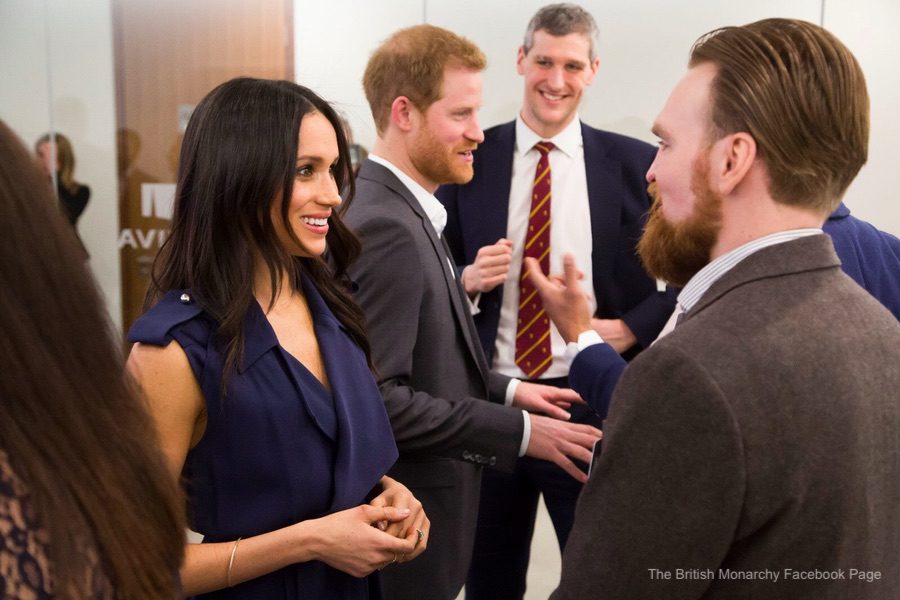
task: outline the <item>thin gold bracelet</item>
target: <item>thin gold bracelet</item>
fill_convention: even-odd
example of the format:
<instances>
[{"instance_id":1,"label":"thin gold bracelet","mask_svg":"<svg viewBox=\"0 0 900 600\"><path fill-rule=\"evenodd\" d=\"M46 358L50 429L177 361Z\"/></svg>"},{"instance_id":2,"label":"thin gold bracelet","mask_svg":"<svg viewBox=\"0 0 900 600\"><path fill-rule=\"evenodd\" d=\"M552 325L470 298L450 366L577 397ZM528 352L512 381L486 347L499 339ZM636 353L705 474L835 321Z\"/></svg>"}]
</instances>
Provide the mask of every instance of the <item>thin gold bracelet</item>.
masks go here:
<instances>
[{"instance_id":1,"label":"thin gold bracelet","mask_svg":"<svg viewBox=\"0 0 900 600\"><path fill-rule=\"evenodd\" d=\"M226 582L228 588L232 587L231 578L232 570L235 557L239 542L241 541L242 537L239 537L234 543L231 553L227 569Z\"/></svg>"}]
</instances>

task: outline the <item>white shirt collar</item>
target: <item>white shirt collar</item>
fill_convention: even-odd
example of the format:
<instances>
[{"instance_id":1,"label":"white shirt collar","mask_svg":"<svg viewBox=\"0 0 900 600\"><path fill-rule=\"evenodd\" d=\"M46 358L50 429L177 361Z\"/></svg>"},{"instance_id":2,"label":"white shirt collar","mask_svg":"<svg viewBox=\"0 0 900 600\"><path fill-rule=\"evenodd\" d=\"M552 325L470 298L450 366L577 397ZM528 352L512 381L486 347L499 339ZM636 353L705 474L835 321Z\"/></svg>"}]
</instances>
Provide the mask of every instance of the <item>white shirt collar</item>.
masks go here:
<instances>
[{"instance_id":1,"label":"white shirt collar","mask_svg":"<svg viewBox=\"0 0 900 600\"><path fill-rule=\"evenodd\" d=\"M523 154L532 149L537 142L544 141L550 141L561 151L570 157L574 157L579 147L583 145L580 119L577 112L571 122L561 131L550 139L542 138L527 125L519 114L516 119L516 137L517 151Z\"/></svg>"},{"instance_id":2,"label":"white shirt collar","mask_svg":"<svg viewBox=\"0 0 900 600\"><path fill-rule=\"evenodd\" d=\"M755 239L716 258L695 274L684 287L678 295L678 303L684 312L689 312L713 284L746 257L766 247L795 240L799 238L823 233L821 229L815 228L803 228L778 232Z\"/></svg>"},{"instance_id":3,"label":"white shirt collar","mask_svg":"<svg viewBox=\"0 0 900 600\"><path fill-rule=\"evenodd\" d=\"M411 177L385 158L370 153L368 156L369 159L383 166L392 172L410 192L419 203L436 232L440 237L447 222L447 212L443 205L430 193Z\"/></svg>"}]
</instances>

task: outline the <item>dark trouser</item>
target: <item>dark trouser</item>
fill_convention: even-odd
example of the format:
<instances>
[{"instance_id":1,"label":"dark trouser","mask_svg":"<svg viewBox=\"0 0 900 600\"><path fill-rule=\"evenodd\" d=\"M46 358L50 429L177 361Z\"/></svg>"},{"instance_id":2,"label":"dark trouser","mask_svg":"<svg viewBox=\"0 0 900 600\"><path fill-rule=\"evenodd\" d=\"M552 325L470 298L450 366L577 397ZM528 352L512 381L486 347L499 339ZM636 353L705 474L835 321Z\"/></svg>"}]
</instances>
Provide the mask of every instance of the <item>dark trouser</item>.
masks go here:
<instances>
[{"instance_id":1,"label":"dark trouser","mask_svg":"<svg viewBox=\"0 0 900 600\"><path fill-rule=\"evenodd\" d=\"M555 530L561 554L574 521L575 505L583 485L553 463L528 457L521 457L514 473L503 473L486 468L482 476L482 484L474 551L465 587L467 600L518 600L524 597L531 542L539 498L542 493ZM583 408L572 406L572 420L600 427L599 419ZM544 384L567 387L566 377L539 381Z\"/></svg>"}]
</instances>

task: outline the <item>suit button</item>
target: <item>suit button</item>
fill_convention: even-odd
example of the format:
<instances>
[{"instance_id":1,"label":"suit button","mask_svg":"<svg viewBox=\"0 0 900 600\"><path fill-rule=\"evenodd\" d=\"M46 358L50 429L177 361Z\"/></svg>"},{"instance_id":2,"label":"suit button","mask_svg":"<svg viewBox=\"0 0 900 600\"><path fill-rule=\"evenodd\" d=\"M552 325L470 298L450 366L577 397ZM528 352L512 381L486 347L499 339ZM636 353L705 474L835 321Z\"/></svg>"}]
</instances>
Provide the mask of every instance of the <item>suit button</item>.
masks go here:
<instances>
[{"instance_id":1,"label":"suit button","mask_svg":"<svg viewBox=\"0 0 900 600\"><path fill-rule=\"evenodd\" d=\"M488 462L489 466L494 466L496 463L496 458L495 456L491 456Z\"/></svg>"}]
</instances>

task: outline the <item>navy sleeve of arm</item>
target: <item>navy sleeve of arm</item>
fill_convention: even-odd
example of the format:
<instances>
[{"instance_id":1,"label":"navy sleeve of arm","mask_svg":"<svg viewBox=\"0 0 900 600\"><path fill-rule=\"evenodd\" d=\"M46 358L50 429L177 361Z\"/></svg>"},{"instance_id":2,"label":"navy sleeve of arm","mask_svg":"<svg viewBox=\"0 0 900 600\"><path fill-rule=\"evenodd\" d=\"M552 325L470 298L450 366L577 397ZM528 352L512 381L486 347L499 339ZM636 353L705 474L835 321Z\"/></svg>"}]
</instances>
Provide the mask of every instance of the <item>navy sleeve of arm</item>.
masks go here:
<instances>
[{"instance_id":1,"label":"navy sleeve of arm","mask_svg":"<svg viewBox=\"0 0 900 600\"><path fill-rule=\"evenodd\" d=\"M606 419L612 394L627 363L609 344L594 344L579 352L573 361L569 374L569 384L591 407L601 418Z\"/></svg>"},{"instance_id":2,"label":"navy sleeve of arm","mask_svg":"<svg viewBox=\"0 0 900 600\"><path fill-rule=\"evenodd\" d=\"M635 336L641 347L645 349L649 347L657 337L674 310L677 296L677 290L668 286L664 292L655 292L648 296L624 315L623 320Z\"/></svg>"}]
</instances>

